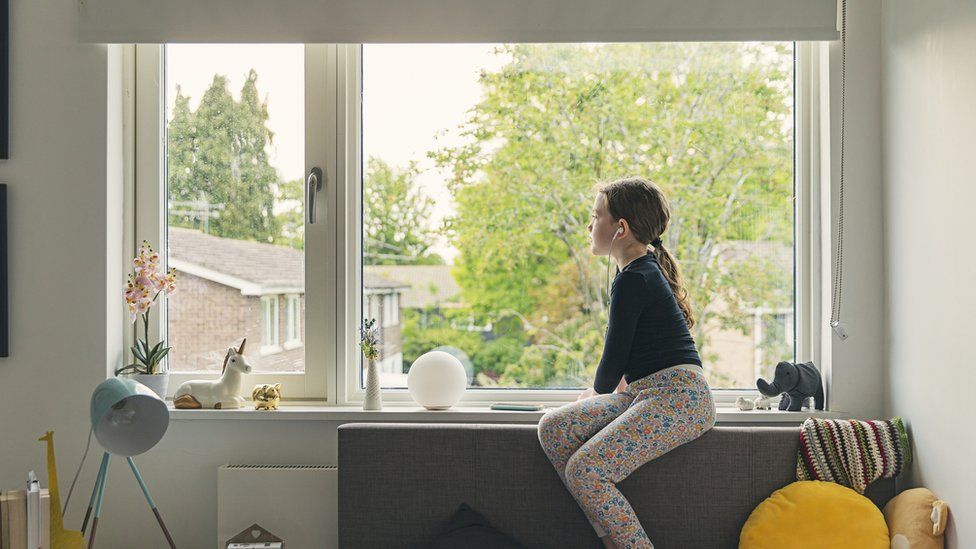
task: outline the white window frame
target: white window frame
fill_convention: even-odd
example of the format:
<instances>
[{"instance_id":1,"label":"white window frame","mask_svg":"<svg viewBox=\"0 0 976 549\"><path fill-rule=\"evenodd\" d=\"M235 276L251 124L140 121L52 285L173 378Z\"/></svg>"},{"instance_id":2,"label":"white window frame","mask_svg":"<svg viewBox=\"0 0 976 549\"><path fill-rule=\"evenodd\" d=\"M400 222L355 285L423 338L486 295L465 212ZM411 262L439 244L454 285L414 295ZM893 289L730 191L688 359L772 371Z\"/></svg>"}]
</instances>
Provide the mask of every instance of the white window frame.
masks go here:
<instances>
[{"instance_id":1,"label":"white window frame","mask_svg":"<svg viewBox=\"0 0 976 549\"><path fill-rule=\"evenodd\" d=\"M305 330L318 335L305 343L304 372L246 373L241 386L281 383L285 400L321 401L328 398L327 388L335 385L335 332L335 272L327 258L334 257L336 250L336 218L333 214L336 194L335 129L335 85L336 45L308 43L305 47L305 127L306 141L305 174L315 165L323 170L324 185L317 195L317 223L305 226ZM145 238L152 242L166 265L165 160L164 46L158 44L123 45L124 80L132 92L124 95L124 121L127 141L133 153L126 155L126 233L126 262L130 261L138 242ZM166 337L165 300L151 310L150 337L154 342ZM219 377L219 372L171 372L167 395L170 399L182 382L192 379L213 379ZM125 349L129 348L136 337L133 327L127 326L123 334Z\"/></svg>"},{"instance_id":2,"label":"white window frame","mask_svg":"<svg viewBox=\"0 0 976 549\"><path fill-rule=\"evenodd\" d=\"M282 389L286 400L315 400L330 405L361 405L366 394L360 384L362 356L358 343L363 300L361 255L362 237L359 216L361 209L361 44L322 45L306 45L306 89L320 89L322 93L306 95L306 127L316 126L325 131L306 133L306 171L313 166L322 166L327 184L317 197L319 223L306 227L306 262L305 333L317 335L306 339L305 373ZM796 361L814 360L825 377L827 409L830 401L830 331L822 329L830 310L824 277L829 275L829 224L823 220L829 210L830 146L829 108L830 78L840 71L828 61L835 45L824 42L795 42L794 93L794 225L795 335ZM127 241L133 245L144 237L161 243L163 222L162 155L164 151L161 82L162 46L137 44L133 71L138 92L135 108L137 145L134 152L135 234ZM467 389L461 398L460 406L486 406L493 401L531 401L553 406L575 401L580 389ZM758 397L757 389L717 389L713 391L717 406L733 406L737 396ZM384 401L390 405L416 406L406 388L384 388ZM159 306L152 326L154 331L165 325L165 309ZM251 374L245 383L263 383L284 375L263 376ZM172 373L170 392L189 375ZM127 348L134 336L131 329L126 331Z\"/></svg>"},{"instance_id":3,"label":"white window frame","mask_svg":"<svg viewBox=\"0 0 976 549\"><path fill-rule=\"evenodd\" d=\"M288 294L286 297L286 324L284 348L288 350L300 347L302 343L301 318L301 296L298 294Z\"/></svg>"}]
</instances>

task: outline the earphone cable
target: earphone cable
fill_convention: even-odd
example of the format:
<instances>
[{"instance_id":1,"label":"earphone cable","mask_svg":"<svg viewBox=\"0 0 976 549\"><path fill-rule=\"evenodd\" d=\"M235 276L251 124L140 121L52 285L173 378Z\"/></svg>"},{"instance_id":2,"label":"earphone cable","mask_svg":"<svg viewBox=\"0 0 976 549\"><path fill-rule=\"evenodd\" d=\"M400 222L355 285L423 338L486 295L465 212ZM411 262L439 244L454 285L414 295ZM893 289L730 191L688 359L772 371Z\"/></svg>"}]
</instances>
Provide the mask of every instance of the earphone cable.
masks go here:
<instances>
[{"instance_id":1,"label":"earphone cable","mask_svg":"<svg viewBox=\"0 0 976 549\"><path fill-rule=\"evenodd\" d=\"M845 117L846 89L846 56L847 26L846 22L847 14L847 1L843 0L841 4L841 98L840 109L841 113L840 136L840 171L838 211L837 243L834 266L834 275L835 281L832 298L830 326L837 326L840 321L843 269L844 200L845 178L845 147L846 121Z\"/></svg>"}]
</instances>

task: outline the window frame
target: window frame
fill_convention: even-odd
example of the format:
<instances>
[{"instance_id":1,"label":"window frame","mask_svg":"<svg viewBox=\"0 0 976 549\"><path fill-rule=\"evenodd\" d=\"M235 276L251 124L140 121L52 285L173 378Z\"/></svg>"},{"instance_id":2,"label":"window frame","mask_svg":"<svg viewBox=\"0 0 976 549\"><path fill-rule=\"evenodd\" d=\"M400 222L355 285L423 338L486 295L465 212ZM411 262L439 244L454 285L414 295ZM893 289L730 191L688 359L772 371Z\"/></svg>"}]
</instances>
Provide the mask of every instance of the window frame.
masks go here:
<instances>
[{"instance_id":1,"label":"window frame","mask_svg":"<svg viewBox=\"0 0 976 549\"><path fill-rule=\"evenodd\" d=\"M306 174L311 166L322 166L327 184L317 196L319 223L306 227L305 331L324 336L305 339L305 372L300 383L283 391L283 400L312 400L338 406L361 405L366 393L359 383L363 359L358 344L360 320L365 299L362 283L362 233L358 218L362 205L361 127L362 71L361 44L306 44L306 129L316 125L324 131L306 135ZM831 368L829 330L822 330L829 311L829 211L830 156L829 81L839 69L829 63L829 42L794 42L794 338L797 361L813 360L824 374L827 405L829 411ZM163 179L165 139L161 89L163 45L134 45L135 88L134 109L136 144L134 154L135 199L128 202L134 211L129 247L146 237L153 242L163 242L165 219L160 208L165 203ZM458 404L462 406L485 406L498 400L539 402L551 406L575 401L580 389L467 389ZM757 389L713 389L717 406L732 407L738 397L754 398L760 395ZM415 406L407 388L384 388L384 401L393 406ZM158 339L165 324L165 307L156 307L150 329ZM261 383L284 377L280 374L250 374L246 382ZM200 374L171 373L170 396L183 380ZM309 238L318 241L318 257L310 257ZM126 349L132 343L134 330L126 329Z\"/></svg>"}]
</instances>

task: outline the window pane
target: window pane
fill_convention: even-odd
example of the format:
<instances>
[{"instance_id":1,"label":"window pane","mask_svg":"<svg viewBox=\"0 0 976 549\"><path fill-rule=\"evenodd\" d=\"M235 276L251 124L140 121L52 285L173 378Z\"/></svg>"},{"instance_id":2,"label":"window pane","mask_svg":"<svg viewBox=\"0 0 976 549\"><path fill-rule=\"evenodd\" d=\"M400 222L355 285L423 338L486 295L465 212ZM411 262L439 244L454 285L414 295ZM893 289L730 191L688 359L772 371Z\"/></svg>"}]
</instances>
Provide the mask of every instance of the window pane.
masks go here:
<instances>
[{"instance_id":1,"label":"window pane","mask_svg":"<svg viewBox=\"0 0 976 549\"><path fill-rule=\"evenodd\" d=\"M607 300L607 257L590 254L588 225L594 183L631 175L647 176L663 188L673 212L665 238L680 267L696 322L691 330L713 388L755 388L756 372L794 358L793 331L793 43L640 43L635 44L427 45L363 45L363 293L392 290L399 295L399 322L383 329L386 344L381 357L397 357L403 368L382 376L385 387L403 387L410 363L428 350L439 349L458 355L474 387L526 388L590 386L602 353ZM756 308L783 314L780 324L763 316L754 322Z\"/></svg>"},{"instance_id":2,"label":"window pane","mask_svg":"<svg viewBox=\"0 0 976 549\"><path fill-rule=\"evenodd\" d=\"M300 347L261 354L279 345L281 295L292 293L304 298L304 201L302 179L304 168L304 45L211 45L177 44L165 46L167 229L169 265L178 270L178 291L168 298L168 342L173 348L168 358L171 371L220 371L226 348L247 337L245 353L255 372L304 372L304 349Z\"/></svg>"}]
</instances>

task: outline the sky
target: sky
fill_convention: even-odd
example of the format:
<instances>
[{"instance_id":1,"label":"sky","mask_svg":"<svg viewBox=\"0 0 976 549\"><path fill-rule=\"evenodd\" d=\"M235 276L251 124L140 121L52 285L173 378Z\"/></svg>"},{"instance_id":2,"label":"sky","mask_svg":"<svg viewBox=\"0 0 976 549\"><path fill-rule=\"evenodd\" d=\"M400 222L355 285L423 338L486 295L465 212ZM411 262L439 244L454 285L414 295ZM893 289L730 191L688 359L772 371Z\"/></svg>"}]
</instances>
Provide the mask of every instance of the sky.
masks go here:
<instances>
[{"instance_id":1,"label":"sky","mask_svg":"<svg viewBox=\"0 0 976 549\"><path fill-rule=\"evenodd\" d=\"M396 167L404 167L413 159L421 171L416 181L422 192L434 200L434 208L428 222L432 228L438 227L444 217L455 213L455 207L443 181L447 178L426 155L428 151L461 144L458 126L467 119L466 112L481 100L481 90L477 80L479 70L497 71L508 59L506 55L492 53L497 44L366 44L363 53L363 157L376 156ZM268 100L269 119L266 124L275 135L268 151L271 163L284 181L304 176L304 46L300 44L173 44L166 46L166 92L167 120L172 112L177 84L190 99L190 108L194 109L216 73L227 76L231 93L237 100L248 70L253 67L258 73L257 86L260 96ZM431 249L452 263L458 252L445 242L437 242Z\"/></svg>"},{"instance_id":2,"label":"sky","mask_svg":"<svg viewBox=\"0 0 976 549\"><path fill-rule=\"evenodd\" d=\"M429 150L462 143L456 127L466 119L466 112L480 100L481 93L477 78L479 69L497 70L507 59L493 53L494 44L417 44L401 45L372 44L363 46L363 157L376 156L395 166L404 167L412 160L419 166L418 187L436 202L429 222L435 228L445 216L453 214L456 209L443 181L445 177L425 155ZM273 143L268 152L270 161L284 180L304 177L304 47L299 44L172 44L166 46L166 100L168 121L174 105L177 85L190 99L190 108L195 109L216 73L227 76L230 93L237 99L249 69L254 68L258 72L257 88L262 99L267 96L269 116L267 125L274 134ZM451 263L458 251L440 241L431 249Z\"/></svg>"}]
</instances>

